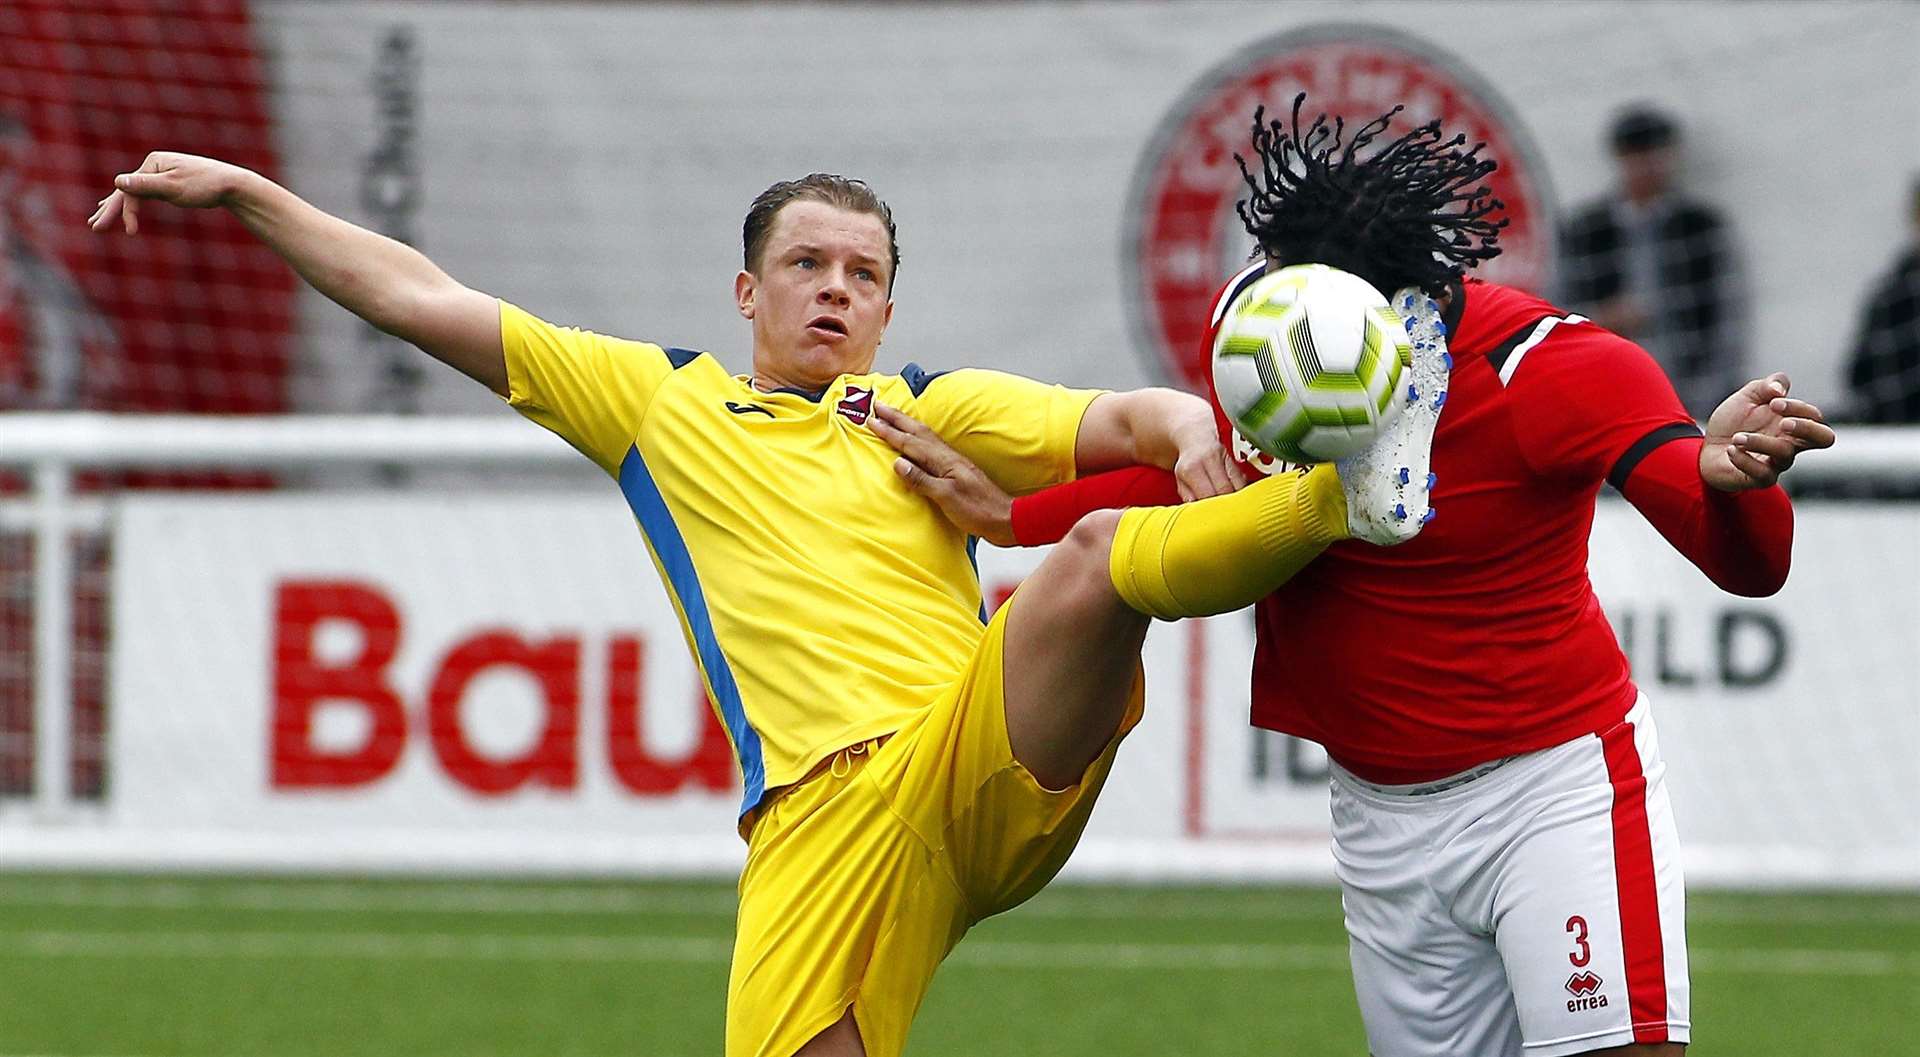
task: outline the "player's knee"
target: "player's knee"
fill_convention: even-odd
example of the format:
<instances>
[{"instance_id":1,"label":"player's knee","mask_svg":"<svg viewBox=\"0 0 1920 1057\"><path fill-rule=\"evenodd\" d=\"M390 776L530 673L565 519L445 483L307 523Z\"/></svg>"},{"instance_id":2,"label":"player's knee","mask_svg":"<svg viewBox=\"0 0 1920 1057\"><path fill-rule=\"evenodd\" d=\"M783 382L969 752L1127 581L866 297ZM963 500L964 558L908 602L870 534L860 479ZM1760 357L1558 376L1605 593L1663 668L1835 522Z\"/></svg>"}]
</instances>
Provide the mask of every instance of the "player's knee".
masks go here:
<instances>
[{"instance_id":1,"label":"player's knee","mask_svg":"<svg viewBox=\"0 0 1920 1057\"><path fill-rule=\"evenodd\" d=\"M1078 579L1083 579L1090 590L1112 594L1110 570L1111 552L1122 515L1120 510L1098 510L1083 516L1055 549L1055 553L1071 566Z\"/></svg>"},{"instance_id":2,"label":"player's knee","mask_svg":"<svg viewBox=\"0 0 1920 1057\"><path fill-rule=\"evenodd\" d=\"M1063 543L1075 547L1097 548L1103 557L1110 548L1124 512L1116 509L1103 509L1087 513L1073 526Z\"/></svg>"},{"instance_id":3,"label":"player's knee","mask_svg":"<svg viewBox=\"0 0 1920 1057\"><path fill-rule=\"evenodd\" d=\"M1113 585L1109 570L1110 554L1120 517L1120 511L1104 510L1091 513L1083 517L1053 549L1042 566L1023 588L1026 592L1038 591L1048 609L1060 611L1067 620L1091 619L1116 606L1124 607Z\"/></svg>"}]
</instances>

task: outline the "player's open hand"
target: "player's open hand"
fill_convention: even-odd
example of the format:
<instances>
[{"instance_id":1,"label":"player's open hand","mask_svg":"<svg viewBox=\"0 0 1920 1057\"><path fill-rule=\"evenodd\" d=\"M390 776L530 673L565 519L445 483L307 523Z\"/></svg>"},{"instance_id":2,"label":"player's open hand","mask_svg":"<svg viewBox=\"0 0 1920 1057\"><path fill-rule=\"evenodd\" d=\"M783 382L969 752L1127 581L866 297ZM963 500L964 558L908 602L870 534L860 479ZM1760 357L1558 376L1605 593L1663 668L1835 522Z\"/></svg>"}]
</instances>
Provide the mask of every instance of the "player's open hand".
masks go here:
<instances>
[{"instance_id":1,"label":"player's open hand","mask_svg":"<svg viewBox=\"0 0 1920 1057\"><path fill-rule=\"evenodd\" d=\"M1236 491L1245 484L1246 479L1225 448L1220 444L1209 419L1204 430L1195 443L1183 445L1173 469L1181 502L1190 502Z\"/></svg>"},{"instance_id":2,"label":"player's open hand","mask_svg":"<svg viewBox=\"0 0 1920 1057\"><path fill-rule=\"evenodd\" d=\"M198 156L168 152L150 153L137 170L114 177L114 190L101 200L87 224L93 231L105 231L118 219L128 234L138 234L138 207L141 200L152 199L187 208L212 208L221 206L249 171L232 164Z\"/></svg>"},{"instance_id":3,"label":"player's open hand","mask_svg":"<svg viewBox=\"0 0 1920 1057\"><path fill-rule=\"evenodd\" d=\"M1015 543L1011 525L1012 498L973 463L920 422L876 401L867 426L900 454L893 467L911 490L931 500L956 527L997 546L1012 547Z\"/></svg>"},{"instance_id":4,"label":"player's open hand","mask_svg":"<svg viewBox=\"0 0 1920 1057\"><path fill-rule=\"evenodd\" d=\"M1706 425L1706 441L1700 456L1701 475L1710 485L1726 492L1772 486L1802 451L1832 447L1836 435L1817 406L1788 396L1790 381L1785 373L1779 372L1750 382L1727 398L1711 415Z\"/></svg>"}]
</instances>

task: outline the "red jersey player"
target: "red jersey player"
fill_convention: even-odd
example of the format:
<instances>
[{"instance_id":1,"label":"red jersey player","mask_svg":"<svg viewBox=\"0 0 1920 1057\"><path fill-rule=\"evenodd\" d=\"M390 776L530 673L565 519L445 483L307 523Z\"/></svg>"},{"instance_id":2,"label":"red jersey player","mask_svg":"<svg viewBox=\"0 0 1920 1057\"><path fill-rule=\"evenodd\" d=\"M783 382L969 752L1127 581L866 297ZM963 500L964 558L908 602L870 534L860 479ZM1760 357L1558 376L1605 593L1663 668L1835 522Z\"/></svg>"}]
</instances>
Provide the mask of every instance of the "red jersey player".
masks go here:
<instances>
[{"instance_id":1,"label":"red jersey player","mask_svg":"<svg viewBox=\"0 0 1920 1057\"><path fill-rule=\"evenodd\" d=\"M1240 211L1263 253L1220 291L1214 315L1268 268L1317 260L1347 270L1394 294L1395 309L1415 317L1439 307L1452 364L1432 453L1432 501L1441 516L1414 540L1390 549L1338 542L1258 605L1251 722L1324 744L1332 760L1333 836L1359 1001L1373 1057L1681 1052L1690 1033L1679 853L1655 726L1586 575L1587 546L1599 487L1610 482L1678 549L1728 592L1770 595L1787 576L1792 508L1774 482L1800 451L1833 443L1817 407L1788 397L1784 374L1754 381L1726 398L1701 432L1660 370L1639 346L1519 290L1463 278L1464 268L1499 252L1484 162L1430 125L1369 153L1392 114L1343 137L1322 119L1303 129L1297 100L1291 126L1254 119L1260 170ZM962 526L995 542L1050 543L1093 508L1179 503L1173 479L1159 470L1118 471L1011 501L963 463L922 488ZM1282 470L1240 439L1215 405L1220 431L1249 480Z\"/></svg>"}]
</instances>

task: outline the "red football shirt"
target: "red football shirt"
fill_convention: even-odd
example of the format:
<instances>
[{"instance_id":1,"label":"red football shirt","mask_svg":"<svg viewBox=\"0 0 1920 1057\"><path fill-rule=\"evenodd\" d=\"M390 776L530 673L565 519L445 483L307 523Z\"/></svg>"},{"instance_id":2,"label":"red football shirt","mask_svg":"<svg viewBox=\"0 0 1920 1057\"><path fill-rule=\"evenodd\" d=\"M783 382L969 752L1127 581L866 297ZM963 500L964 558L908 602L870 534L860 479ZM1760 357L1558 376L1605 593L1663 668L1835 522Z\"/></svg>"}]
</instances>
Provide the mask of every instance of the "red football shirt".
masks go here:
<instances>
[{"instance_id":1,"label":"red football shirt","mask_svg":"<svg viewBox=\"0 0 1920 1057\"><path fill-rule=\"evenodd\" d=\"M1623 717L1636 696L1628 665L1587 577L1588 544L1598 489L1613 474L1623 480L1634 461L1667 439L1699 433L1663 372L1639 346L1519 290L1468 280L1448 341L1454 362L1445 412L1438 423L1432 454L1436 519L1412 542L1386 549L1351 540L1337 544L1256 607L1258 631L1252 683L1252 723L1322 743L1342 766L1379 782L1411 782L1444 776L1502 756L1546 747L1608 726ZM1254 267L1228 285L1223 300L1259 271ZM1224 442L1234 451L1234 434L1216 407Z\"/></svg>"}]
</instances>

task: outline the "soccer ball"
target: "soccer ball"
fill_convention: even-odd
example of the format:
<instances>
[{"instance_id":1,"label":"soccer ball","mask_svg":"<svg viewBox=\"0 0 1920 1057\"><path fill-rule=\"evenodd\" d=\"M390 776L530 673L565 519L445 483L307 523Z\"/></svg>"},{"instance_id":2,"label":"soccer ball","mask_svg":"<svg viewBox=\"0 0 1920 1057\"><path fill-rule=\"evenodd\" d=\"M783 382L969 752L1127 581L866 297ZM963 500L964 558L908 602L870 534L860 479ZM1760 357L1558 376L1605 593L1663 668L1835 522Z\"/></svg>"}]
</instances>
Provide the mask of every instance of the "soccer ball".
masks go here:
<instances>
[{"instance_id":1,"label":"soccer ball","mask_svg":"<svg viewBox=\"0 0 1920 1057\"><path fill-rule=\"evenodd\" d=\"M1244 439L1269 456L1291 463L1315 463L1343 458L1364 449L1399 412L1403 402L1397 399L1403 367L1412 358L1404 324L1379 291L1357 276L1319 263L1285 267L1259 278L1225 309L1211 354L1215 392L1221 407Z\"/></svg>"}]
</instances>

